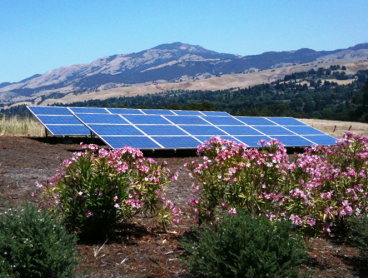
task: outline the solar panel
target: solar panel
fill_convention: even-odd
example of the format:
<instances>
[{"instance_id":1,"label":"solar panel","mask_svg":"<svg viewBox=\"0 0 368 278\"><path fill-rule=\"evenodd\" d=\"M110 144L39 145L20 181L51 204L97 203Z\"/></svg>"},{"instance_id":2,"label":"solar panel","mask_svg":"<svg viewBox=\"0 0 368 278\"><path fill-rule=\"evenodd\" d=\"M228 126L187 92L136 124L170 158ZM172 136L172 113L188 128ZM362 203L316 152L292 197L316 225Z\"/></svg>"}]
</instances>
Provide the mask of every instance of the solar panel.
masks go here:
<instances>
[{"instance_id":1,"label":"solar panel","mask_svg":"<svg viewBox=\"0 0 368 278\"><path fill-rule=\"evenodd\" d=\"M182 136L178 137L170 136L165 136L160 137L151 137L165 148L175 148L173 149L182 148L196 148L202 143L190 136Z\"/></svg>"},{"instance_id":2,"label":"solar panel","mask_svg":"<svg viewBox=\"0 0 368 278\"><path fill-rule=\"evenodd\" d=\"M27 107L53 135L88 135L93 132L113 148L120 148L126 145L143 149L168 148L195 148L202 143L217 135L224 139L242 142L251 147L258 147L258 142L262 139L268 141L273 138L277 139L287 146L310 146L314 144L323 145L336 144L336 139L293 118L283 117L234 117L225 112L207 111L157 110L152 109L96 108L74 107L70 108L62 107Z\"/></svg>"},{"instance_id":3,"label":"solar panel","mask_svg":"<svg viewBox=\"0 0 368 278\"><path fill-rule=\"evenodd\" d=\"M196 136L194 137L198 139L204 143L206 141L210 141L210 139L214 136ZM235 141L239 142L241 141L237 140L231 136L221 135L223 136L220 136L221 139Z\"/></svg>"},{"instance_id":4,"label":"solar panel","mask_svg":"<svg viewBox=\"0 0 368 278\"><path fill-rule=\"evenodd\" d=\"M228 135L225 133L213 126L186 126L182 125L180 127L192 135L213 135L211 136L220 135Z\"/></svg>"},{"instance_id":5,"label":"solar panel","mask_svg":"<svg viewBox=\"0 0 368 278\"><path fill-rule=\"evenodd\" d=\"M125 136L100 136L100 138L112 148L115 149L120 149L125 147L126 146L130 146L141 149L159 149L162 147L156 143L148 137L141 137L135 136L137 137Z\"/></svg>"},{"instance_id":6,"label":"solar panel","mask_svg":"<svg viewBox=\"0 0 368 278\"><path fill-rule=\"evenodd\" d=\"M189 116L187 115L196 116L203 116L204 114L198 111L193 111L177 110L173 110L171 111L178 115L184 115Z\"/></svg>"},{"instance_id":7,"label":"solar panel","mask_svg":"<svg viewBox=\"0 0 368 278\"><path fill-rule=\"evenodd\" d=\"M310 146L312 143L309 141L305 139L300 136L298 136L294 135L296 136L276 136L272 138L274 138L281 142L286 146Z\"/></svg>"},{"instance_id":8,"label":"solar panel","mask_svg":"<svg viewBox=\"0 0 368 278\"><path fill-rule=\"evenodd\" d=\"M203 111L201 112L207 116L231 116L231 115L225 112L219 112L207 111Z\"/></svg>"},{"instance_id":9,"label":"solar panel","mask_svg":"<svg viewBox=\"0 0 368 278\"><path fill-rule=\"evenodd\" d=\"M248 126L220 126L221 129L229 134L234 135L263 135L260 132Z\"/></svg>"},{"instance_id":10,"label":"solar panel","mask_svg":"<svg viewBox=\"0 0 368 278\"><path fill-rule=\"evenodd\" d=\"M269 141L271 140L271 138L267 136L236 136L236 140L237 139L242 142L246 144L247 146L252 147L259 147L260 145L258 144L260 140L264 140Z\"/></svg>"},{"instance_id":11,"label":"solar panel","mask_svg":"<svg viewBox=\"0 0 368 278\"><path fill-rule=\"evenodd\" d=\"M38 115L72 115L68 108L62 107L40 107L36 106L32 107L33 106L28 106L28 108L33 114Z\"/></svg>"},{"instance_id":12,"label":"solar panel","mask_svg":"<svg viewBox=\"0 0 368 278\"><path fill-rule=\"evenodd\" d=\"M72 113L68 108L62 107L42 107L26 106L31 112L41 123L52 135L61 135L65 136L70 135L90 135L91 131L80 122Z\"/></svg>"},{"instance_id":13,"label":"solar panel","mask_svg":"<svg viewBox=\"0 0 368 278\"><path fill-rule=\"evenodd\" d=\"M287 126L287 129L300 135L324 135L324 133L318 130L308 126Z\"/></svg>"},{"instance_id":14,"label":"solar panel","mask_svg":"<svg viewBox=\"0 0 368 278\"><path fill-rule=\"evenodd\" d=\"M270 121L265 118L261 117L235 117L239 120L248 125L274 125L276 124Z\"/></svg>"},{"instance_id":15,"label":"solar panel","mask_svg":"<svg viewBox=\"0 0 368 278\"><path fill-rule=\"evenodd\" d=\"M99 136L106 135L145 135L141 132L136 128L130 125L88 125L91 130L97 135Z\"/></svg>"},{"instance_id":16,"label":"solar panel","mask_svg":"<svg viewBox=\"0 0 368 278\"><path fill-rule=\"evenodd\" d=\"M172 124L162 117L157 115L124 115L123 117L133 124Z\"/></svg>"},{"instance_id":17,"label":"solar panel","mask_svg":"<svg viewBox=\"0 0 368 278\"><path fill-rule=\"evenodd\" d=\"M52 124L67 125L73 125L78 124L76 125L81 125L81 122L76 118L72 115L68 116L59 116L54 115L50 116L38 116L39 120L45 124L46 125Z\"/></svg>"},{"instance_id":18,"label":"solar panel","mask_svg":"<svg viewBox=\"0 0 368 278\"><path fill-rule=\"evenodd\" d=\"M211 116L213 117L203 117L203 119L204 119L215 125L244 125L243 123L239 121L232 117L217 117Z\"/></svg>"},{"instance_id":19,"label":"solar panel","mask_svg":"<svg viewBox=\"0 0 368 278\"><path fill-rule=\"evenodd\" d=\"M276 123L276 124L283 125L301 125L305 126L305 124L293 118L274 117L270 118L267 119L269 120Z\"/></svg>"},{"instance_id":20,"label":"solar panel","mask_svg":"<svg viewBox=\"0 0 368 278\"><path fill-rule=\"evenodd\" d=\"M186 133L177 127L172 125L137 125L138 128L148 135L187 135L187 133Z\"/></svg>"},{"instance_id":21,"label":"solar panel","mask_svg":"<svg viewBox=\"0 0 368 278\"><path fill-rule=\"evenodd\" d=\"M76 135L74 136L83 135L90 135L91 131L83 125L46 125L46 128L54 135L67 135L71 136Z\"/></svg>"},{"instance_id":22,"label":"solar panel","mask_svg":"<svg viewBox=\"0 0 368 278\"><path fill-rule=\"evenodd\" d=\"M264 134L269 135L267 136L280 135L295 135L295 134L291 132L280 126L254 126L252 127L256 129L259 131Z\"/></svg>"},{"instance_id":23,"label":"solar panel","mask_svg":"<svg viewBox=\"0 0 368 278\"><path fill-rule=\"evenodd\" d=\"M124 115L129 114L138 114L143 115L143 114L140 110L136 109L117 108L109 108L107 109L110 113L115 114L120 114Z\"/></svg>"},{"instance_id":24,"label":"solar panel","mask_svg":"<svg viewBox=\"0 0 368 278\"><path fill-rule=\"evenodd\" d=\"M315 144L320 145L335 145L337 140L337 139L331 136L327 135L316 135L314 136L302 136L305 138L311 141Z\"/></svg>"},{"instance_id":25,"label":"solar panel","mask_svg":"<svg viewBox=\"0 0 368 278\"><path fill-rule=\"evenodd\" d=\"M209 123L202 119L198 117L188 116L165 116L166 120L167 119L175 124L183 124L188 125L186 124L193 125L210 125Z\"/></svg>"},{"instance_id":26,"label":"solar panel","mask_svg":"<svg viewBox=\"0 0 368 278\"><path fill-rule=\"evenodd\" d=\"M75 114L76 117L80 119L83 123L90 124L128 124L128 122L124 119L118 115L114 114Z\"/></svg>"},{"instance_id":27,"label":"solar panel","mask_svg":"<svg viewBox=\"0 0 368 278\"><path fill-rule=\"evenodd\" d=\"M142 112L149 115L175 115L174 113L169 110L162 110L146 109L141 109Z\"/></svg>"},{"instance_id":28,"label":"solar panel","mask_svg":"<svg viewBox=\"0 0 368 278\"><path fill-rule=\"evenodd\" d=\"M101 114L105 114L109 112L104 108L90 108L70 107L69 109L73 111L71 112L78 113L86 113Z\"/></svg>"}]
</instances>

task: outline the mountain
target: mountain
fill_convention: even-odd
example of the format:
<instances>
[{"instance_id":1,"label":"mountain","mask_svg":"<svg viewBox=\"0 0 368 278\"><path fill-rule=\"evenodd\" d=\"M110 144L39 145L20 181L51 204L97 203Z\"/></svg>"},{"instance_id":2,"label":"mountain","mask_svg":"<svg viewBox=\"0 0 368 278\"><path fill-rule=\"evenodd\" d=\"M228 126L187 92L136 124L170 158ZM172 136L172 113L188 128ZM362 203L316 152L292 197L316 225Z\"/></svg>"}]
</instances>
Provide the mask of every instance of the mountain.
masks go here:
<instances>
[{"instance_id":1,"label":"mountain","mask_svg":"<svg viewBox=\"0 0 368 278\"><path fill-rule=\"evenodd\" d=\"M11 101L16 97L26 99L34 99L40 96L58 92L65 93L72 91L79 91L104 90L117 87L123 87L139 83L145 84L174 82L191 79L220 75L245 72L251 70L261 71L267 69L282 67L288 65L313 62L317 60L340 59L353 56L364 59L368 58L368 42L344 49L339 49L332 51L317 51L305 48L294 51L268 52L258 55L244 56L215 52L199 46L177 42L169 44L163 44L141 52L126 54L118 54L98 59L88 64L81 64L65 66L42 74L37 74L19 82L11 83L0 83L0 99Z\"/></svg>"}]
</instances>

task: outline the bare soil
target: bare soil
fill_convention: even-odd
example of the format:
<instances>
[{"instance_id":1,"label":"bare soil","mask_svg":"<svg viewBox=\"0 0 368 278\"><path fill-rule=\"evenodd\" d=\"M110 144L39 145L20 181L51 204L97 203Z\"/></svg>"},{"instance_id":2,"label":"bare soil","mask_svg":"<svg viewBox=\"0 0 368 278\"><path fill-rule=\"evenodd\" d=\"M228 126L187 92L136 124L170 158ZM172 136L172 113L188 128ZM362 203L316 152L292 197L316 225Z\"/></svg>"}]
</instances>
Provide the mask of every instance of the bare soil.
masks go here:
<instances>
[{"instance_id":1,"label":"bare soil","mask_svg":"<svg viewBox=\"0 0 368 278\"><path fill-rule=\"evenodd\" d=\"M191 194L191 181L185 171L184 163L199 159L193 152L189 153L162 153L158 154L146 153L145 157L152 157L159 162L167 161L171 171L179 171L180 175L178 181L172 183L169 197L183 210L179 225L164 232L159 229L152 219L134 218L130 225L117 231L117 239L109 241L102 247L103 243L87 244L81 242L77 245L77 249L82 259L82 263L78 270L79 277L185 277L186 273L183 265L180 260L184 255L179 243L182 238L190 231L190 227L196 224L185 204ZM62 138L0 137L0 194L15 205L28 201L36 202L38 198L29 196L36 189L35 182L45 182L47 178L55 174L62 160L70 158L73 152L81 150L79 142L90 143L84 138L74 138L70 144L64 144ZM335 234L329 237L310 239L310 260L302 267L314 270L314 277L368 277L368 267L359 255L359 251L349 245L347 239L342 235Z\"/></svg>"}]
</instances>

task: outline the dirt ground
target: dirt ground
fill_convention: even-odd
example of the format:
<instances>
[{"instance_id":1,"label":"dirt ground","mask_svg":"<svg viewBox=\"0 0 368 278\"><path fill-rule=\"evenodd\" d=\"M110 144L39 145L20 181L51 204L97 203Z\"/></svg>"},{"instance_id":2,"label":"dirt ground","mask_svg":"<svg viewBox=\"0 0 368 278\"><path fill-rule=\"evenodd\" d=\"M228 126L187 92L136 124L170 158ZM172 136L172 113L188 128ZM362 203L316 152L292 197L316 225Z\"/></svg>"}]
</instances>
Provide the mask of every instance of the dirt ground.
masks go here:
<instances>
[{"instance_id":1,"label":"dirt ground","mask_svg":"<svg viewBox=\"0 0 368 278\"><path fill-rule=\"evenodd\" d=\"M191 182L184 168L184 163L199 159L194 152L188 153L177 153L145 154L146 157L152 157L159 162L167 161L171 171L179 171L180 175L178 181L171 183L169 197L182 211L179 225L164 232L159 230L152 219L133 219L131 225L118 233L118 239L107 243L101 248L102 244L78 244L77 249L82 259L82 264L78 269L79 277L185 277L186 273L180 260L184 255L179 243L185 233L190 232L190 227L196 224L185 204L191 194ZM0 194L10 202L16 205L26 201L37 201L37 197L30 197L31 192L36 189L35 182L45 182L47 178L55 174L62 160L70 158L73 152L80 150L79 141L90 143L86 138L75 138L68 145L59 138L0 137ZM346 238L335 235L331 237L311 239L310 244L310 260L302 267L314 269L314 277L368 277L368 266L360 259L358 249L348 246Z\"/></svg>"}]
</instances>

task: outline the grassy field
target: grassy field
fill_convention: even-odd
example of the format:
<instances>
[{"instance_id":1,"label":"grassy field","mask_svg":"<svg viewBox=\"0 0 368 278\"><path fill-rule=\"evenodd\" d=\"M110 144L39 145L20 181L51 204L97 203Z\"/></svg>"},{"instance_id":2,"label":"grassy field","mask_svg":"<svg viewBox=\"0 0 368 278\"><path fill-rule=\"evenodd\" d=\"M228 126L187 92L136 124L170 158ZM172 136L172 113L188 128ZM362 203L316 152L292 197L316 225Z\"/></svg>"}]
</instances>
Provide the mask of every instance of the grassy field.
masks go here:
<instances>
[{"instance_id":1,"label":"grassy field","mask_svg":"<svg viewBox=\"0 0 368 278\"><path fill-rule=\"evenodd\" d=\"M0 120L0 136L19 136L40 137L45 136L45 129L42 125L37 119L33 118L29 118L29 117L22 119L15 117L10 118L2 117Z\"/></svg>"},{"instance_id":2,"label":"grassy field","mask_svg":"<svg viewBox=\"0 0 368 278\"><path fill-rule=\"evenodd\" d=\"M45 128L41 125L39 121L33 118L20 119L16 117L11 118L7 118L3 117L0 121L0 136L22 136L37 137L41 137L45 136ZM333 121L328 120L308 119L297 119L302 122L309 125L330 135L334 137L341 137L344 133L344 132L349 130L355 133L366 135L368 135L368 124L364 123L355 122Z\"/></svg>"}]
</instances>

